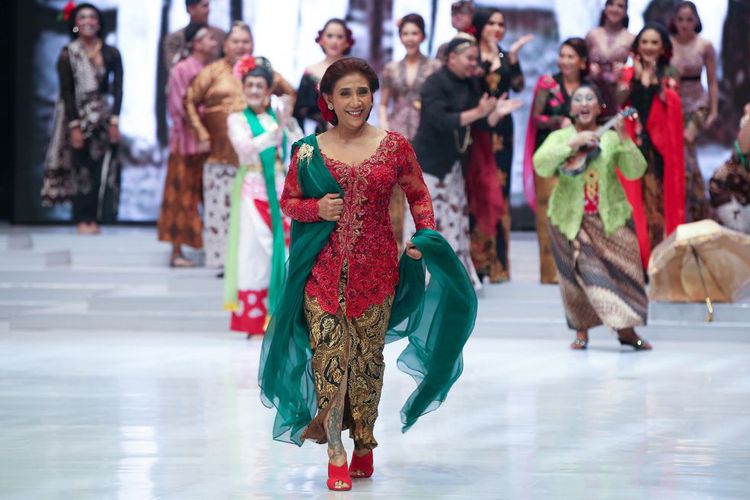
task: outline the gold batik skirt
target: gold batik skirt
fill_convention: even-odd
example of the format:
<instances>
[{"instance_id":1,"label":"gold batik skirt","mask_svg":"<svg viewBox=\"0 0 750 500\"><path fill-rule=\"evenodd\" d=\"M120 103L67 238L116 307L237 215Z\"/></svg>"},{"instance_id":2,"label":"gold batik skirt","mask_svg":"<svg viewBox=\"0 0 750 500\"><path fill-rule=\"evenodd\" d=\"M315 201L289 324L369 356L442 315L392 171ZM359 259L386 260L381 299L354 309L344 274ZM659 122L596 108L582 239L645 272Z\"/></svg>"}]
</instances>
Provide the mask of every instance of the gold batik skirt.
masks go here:
<instances>
[{"instance_id":1,"label":"gold batik skirt","mask_svg":"<svg viewBox=\"0 0 750 500\"><path fill-rule=\"evenodd\" d=\"M393 302L392 295L380 304L370 306L360 317L347 318L344 292L347 279L347 267L342 270L339 286L339 309L335 315L325 312L316 299L305 294L304 301L304 314L310 330L310 342L313 353L312 369L317 398L318 412L301 436L303 440L310 439L320 444L328 442L324 424L329 418L329 412L335 412L342 420L341 430L348 429L357 449L371 449L377 446L373 433L382 387L385 363L383 356L384 342Z\"/></svg>"}]
</instances>

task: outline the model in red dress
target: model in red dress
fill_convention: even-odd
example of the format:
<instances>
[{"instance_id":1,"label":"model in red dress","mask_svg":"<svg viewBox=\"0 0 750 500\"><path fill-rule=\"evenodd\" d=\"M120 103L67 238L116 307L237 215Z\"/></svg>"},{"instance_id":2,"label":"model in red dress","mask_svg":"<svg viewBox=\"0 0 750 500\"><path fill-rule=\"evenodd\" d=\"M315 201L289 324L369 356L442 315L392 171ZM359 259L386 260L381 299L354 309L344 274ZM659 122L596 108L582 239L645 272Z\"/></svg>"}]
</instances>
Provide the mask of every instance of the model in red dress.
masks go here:
<instances>
[{"instance_id":1,"label":"model in red dress","mask_svg":"<svg viewBox=\"0 0 750 500\"><path fill-rule=\"evenodd\" d=\"M351 477L369 477L372 473L372 449L378 446L373 433L382 388L384 368L383 349L395 292L399 279L396 241L391 225L388 208L393 190L397 184L406 194L417 229L435 229L431 199L414 152L408 140L399 134L376 128L365 122L373 106L372 95L379 85L374 71L362 60L344 59L331 65L321 81L322 96L319 102L323 116L334 127L306 144L294 152L280 203L283 212L298 222L331 221L337 223L327 243L319 253L304 288L304 315L309 328L309 340L313 355L311 365L317 400L317 413L300 438L328 444L329 468L328 487L333 490L351 489ZM320 198L306 198L299 182L299 169L309 168L308 158L318 149L327 168L344 194L330 193ZM356 448L349 469L340 431L348 428ZM422 253L408 240L406 246L409 257L419 259Z\"/></svg>"}]
</instances>

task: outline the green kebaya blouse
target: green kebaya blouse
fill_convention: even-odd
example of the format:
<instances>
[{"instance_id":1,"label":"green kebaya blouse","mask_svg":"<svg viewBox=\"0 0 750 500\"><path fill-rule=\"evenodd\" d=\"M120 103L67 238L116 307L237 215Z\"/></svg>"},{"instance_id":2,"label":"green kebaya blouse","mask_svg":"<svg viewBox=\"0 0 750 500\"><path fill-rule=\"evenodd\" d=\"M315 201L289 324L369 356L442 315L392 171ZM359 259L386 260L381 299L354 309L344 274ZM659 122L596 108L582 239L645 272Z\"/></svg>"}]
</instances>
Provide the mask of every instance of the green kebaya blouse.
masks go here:
<instances>
[{"instance_id":1,"label":"green kebaya blouse","mask_svg":"<svg viewBox=\"0 0 750 500\"><path fill-rule=\"evenodd\" d=\"M573 125L552 133L538 149L533 158L535 172L542 177L558 176L558 182L550 198L548 210L549 219L571 242L577 236L584 213L584 196L585 172L594 168L598 175L598 211L608 236L624 225L631 216L632 210L616 173L616 166L626 179L639 179L646 171L647 163L637 146L631 140L621 141L617 133L611 130L604 133L600 141L601 154L591 162L583 173L571 176L559 174L559 167L575 152L567 143L577 132Z\"/></svg>"}]
</instances>

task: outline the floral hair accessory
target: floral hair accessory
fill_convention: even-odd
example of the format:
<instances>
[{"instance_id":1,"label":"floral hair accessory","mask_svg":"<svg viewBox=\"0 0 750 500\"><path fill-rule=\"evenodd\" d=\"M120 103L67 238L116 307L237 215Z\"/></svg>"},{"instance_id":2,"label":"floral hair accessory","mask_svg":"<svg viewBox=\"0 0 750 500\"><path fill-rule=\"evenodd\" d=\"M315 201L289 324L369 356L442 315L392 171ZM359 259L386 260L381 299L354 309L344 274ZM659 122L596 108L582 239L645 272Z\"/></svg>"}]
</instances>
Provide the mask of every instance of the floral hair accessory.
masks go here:
<instances>
[{"instance_id":1,"label":"floral hair accessory","mask_svg":"<svg viewBox=\"0 0 750 500\"><path fill-rule=\"evenodd\" d=\"M324 120L330 123L333 123L335 116L335 112L331 109L328 108L328 105L324 98L322 94L320 94L317 101L318 108Z\"/></svg>"},{"instance_id":2,"label":"floral hair accessory","mask_svg":"<svg viewBox=\"0 0 750 500\"><path fill-rule=\"evenodd\" d=\"M254 57L250 55L242 56L234 65L233 72L234 76L240 80L248 73L256 69L257 65Z\"/></svg>"},{"instance_id":3,"label":"floral hair accessory","mask_svg":"<svg viewBox=\"0 0 750 500\"><path fill-rule=\"evenodd\" d=\"M57 20L60 21L66 21L66 22L70 20L72 14L76 7L76 5L73 0L69 0L66 4L63 9L58 15Z\"/></svg>"}]
</instances>

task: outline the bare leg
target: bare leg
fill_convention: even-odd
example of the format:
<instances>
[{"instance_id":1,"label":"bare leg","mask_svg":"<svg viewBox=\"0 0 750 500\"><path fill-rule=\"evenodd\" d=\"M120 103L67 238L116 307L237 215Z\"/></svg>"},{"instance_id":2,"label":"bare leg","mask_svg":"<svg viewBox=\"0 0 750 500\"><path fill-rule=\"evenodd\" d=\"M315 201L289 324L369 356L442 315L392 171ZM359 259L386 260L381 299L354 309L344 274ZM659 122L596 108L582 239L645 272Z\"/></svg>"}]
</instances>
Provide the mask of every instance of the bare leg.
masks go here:
<instances>
[{"instance_id":1,"label":"bare leg","mask_svg":"<svg viewBox=\"0 0 750 500\"><path fill-rule=\"evenodd\" d=\"M576 338L570 345L571 349L576 350L583 350L587 348L588 338L588 330L580 330L576 332Z\"/></svg>"},{"instance_id":2,"label":"bare leg","mask_svg":"<svg viewBox=\"0 0 750 500\"><path fill-rule=\"evenodd\" d=\"M347 385L347 375L345 374L341 381L339 392L336 397L331 403L327 418L324 422L324 427L326 434L328 443L328 447L327 451L330 463L336 466L341 466L347 463L346 451L343 445L341 437L342 429L344 399L343 395ZM335 483L335 488L345 488L348 484L340 480Z\"/></svg>"},{"instance_id":3,"label":"bare leg","mask_svg":"<svg viewBox=\"0 0 750 500\"><path fill-rule=\"evenodd\" d=\"M194 267L194 263L183 255L181 251L181 245L177 244L173 244L170 259L170 267Z\"/></svg>"}]
</instances>

